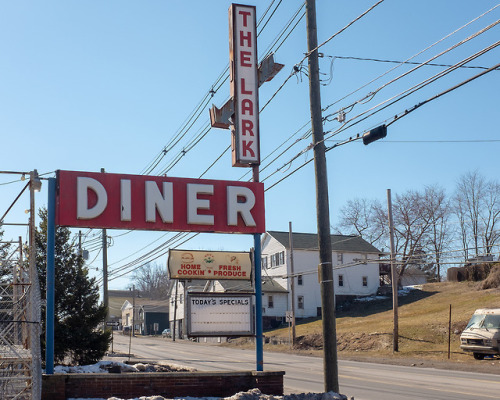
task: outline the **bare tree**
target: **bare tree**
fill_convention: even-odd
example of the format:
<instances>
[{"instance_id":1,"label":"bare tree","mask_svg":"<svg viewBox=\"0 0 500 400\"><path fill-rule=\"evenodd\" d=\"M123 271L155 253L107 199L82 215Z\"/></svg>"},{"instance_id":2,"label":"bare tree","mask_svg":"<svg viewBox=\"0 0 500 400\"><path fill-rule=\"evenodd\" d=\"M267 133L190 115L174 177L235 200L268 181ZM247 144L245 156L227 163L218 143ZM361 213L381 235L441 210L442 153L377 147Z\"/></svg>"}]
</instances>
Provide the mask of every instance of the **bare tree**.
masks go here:
<instances>
[{"instance_id":1,"label":"bare tree","mask_svg":"<svg viewBox=\"0 0 500 400\"><path fill-rule=\"evenodd\" d=\"M487 183L483 212L481 214L481 219L483 231L482 240L486 255L492 255L493 246L500 240L500 232L497 228L500 221L500 183L493 181Z\"/></svg>"},{"instance_id":2,"label":"bare tree","mask_svg":"<svg viewBox=\"0 0 500 400\"><path fill-rule=\"evenodd\" d=\"M457 184L456 197L456 201L459 210L462 214L458 218L465 224L462 228L462 232L467 232L468 240L462 239L462 242L465 242L466 247L472 246L476 256L480 254L480 215L484 200L486 185L484 178L476 171L469 172L461 176Z\"/></svg>"},{"instance_id":3,"label":"bare tree","mask_svg":"<svg viewBox=\"0 0 500 400\"><path fill-rule=\"evenodd\" d=\"M416 191L410 190L401 195L396 195L396 199L393 206L395 240L396 252L402 261L399 270L399 277L403 276L408 265L415 264L414 260L420 260L427 244L427 238L432 220L425 203L425 195Z\"/></svg>"},{"instance_id":4,"label":"bare tree","mask_svg":"<svg viewBox=\"0 0 500 400\"><path fill-rule=\"evenodd\" d=\"M132 279L135 285L136 289L142 292L150 298L153 299L166 299L167 294L170 282L166 266L164 266L158 263L148 263L135 270Z\"/></svg>"},{"instance_id":5,"label":"bare tree","mask_svg":"<svg viewBox=\"0 0 500 400\"><path fill-rule=\"evenodd\" d=\"M452 237L449 221L451 212L449 202L444 189L436 185L425 187L424 198L424 206L426 209L425 213L429 215L430 225L428 235L428 245L429 249L434 255L436 270L437 280L440 281L442 254L445 249L450 244Z\"/></svg>"},{"instance_id":6,"label":"bare tree","mask_svg":"<svg viewBox=\"0 0 500 400\"><path fill-rule=\"evenodd\" d=\"M497 229L500 221L500 184L496 181L488 181L476 171L465 173L461 176L457 184L455 195L453 200L454 204L453 209L460 224L460 230L461 240L464 250L464 257L466 261L469 257L469 249L473 250L475 256L492 254L493 247L500 239L500 234Z\"/></svg>"},{"instance_id":7,"label":"bare tree","mask_svg":"<svg viewBox=\"0 0 500 400\"><path fill-rule=\"evenodd\" d=\"M345 232L362 236L368 242L378 247L385 245L387 239L388 231L386 216L381 204L379 200L355 199L353 200L348 200L347 205L340 209L340 219L338 227L339 232Z\"/></svg>"}]
</instances>

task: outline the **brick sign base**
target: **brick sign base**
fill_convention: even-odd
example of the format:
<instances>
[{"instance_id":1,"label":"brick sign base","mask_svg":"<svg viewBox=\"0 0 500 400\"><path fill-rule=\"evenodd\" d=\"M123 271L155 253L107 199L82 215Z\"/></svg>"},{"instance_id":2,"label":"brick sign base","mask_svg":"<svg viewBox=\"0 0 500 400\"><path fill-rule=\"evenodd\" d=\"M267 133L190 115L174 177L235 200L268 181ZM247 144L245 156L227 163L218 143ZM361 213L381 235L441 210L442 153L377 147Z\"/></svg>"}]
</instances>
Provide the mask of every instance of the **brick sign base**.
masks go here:
<instances>
[{"instance_id":1,"label":"brick sign base","mask_svg":"<svg viewBox=\"0 0 500 400\"><path fill-rule=\"evenodd\" d=\"M68 398L108 398L113 396L123 398L158 395L168 398L188 396L195 397L229 397L239 392L257 388L264 394L275 395L283 395L283 381L284 371L244 371L240 372L179 372L157 373L130 373L114 374L110 373L94 374L66 374L42 375L42 400L64 400Z\"/></svg>"}]
</instances>

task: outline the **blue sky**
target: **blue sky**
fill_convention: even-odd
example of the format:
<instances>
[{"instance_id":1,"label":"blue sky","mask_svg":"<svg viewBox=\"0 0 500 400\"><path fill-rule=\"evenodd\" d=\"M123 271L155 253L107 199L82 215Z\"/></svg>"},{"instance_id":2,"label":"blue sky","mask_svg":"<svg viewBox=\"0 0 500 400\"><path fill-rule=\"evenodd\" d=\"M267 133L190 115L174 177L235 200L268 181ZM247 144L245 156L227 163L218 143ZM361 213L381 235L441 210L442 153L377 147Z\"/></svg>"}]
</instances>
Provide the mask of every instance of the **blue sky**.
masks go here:
<instances>
[{"instance_id":1,"label":"blue sky","mask_svg":"<svg viewBox=\"0 0 500 400\"><path fill-rule=\"evenodd\" d=\"M228 63L228 1L150 1L146 2L116 1L96 2L58 1L32 2L3 2L0 15L0 130L2 138L1 170L28 171L35 169L49 177L56 169L142 174L190 118L201 103L201 113L176 146L163 157L151 174L199 178L230 143L229 131L212 128L194 148L192 140L207 129L209 104L223 105L229 95L229 85L226 80L211 98L205 97L223 75ZM350 199L358 197L385 199L387 187L396 193L438 183L451 194L460 175L476 169L487 178L497 178L499 168L498 115L500 71L494 71L426 105L391 125L386 139L365 147L359 140L327 152L331 223L335 226L339 209ZM425 66L386 86L373 96L369 94L415 66L403 65L383 75L397 64L339 58L352 57L405 61L495 6L496 1L417 1L386 0L342 33L322 46L320 66L326 85L321 88L323 115L334 117L345 107L347 121L446 69L446 67ZM259 20L272 5L259 27L258 47L260 56L284 40L274 57L286 67L260 90L260 107L272 100L261 113L261 156L272 154L262 165L261 179L267 188L313 157L311 151L302 152L311 141L310 137L300 140L280 158L266 167L269 161L307 132L309 117L307 62L302 60L307 50L305 16L279 39L281 31L300 8L302 1L284 0L270 17L279 1L255 1ZM289 220L297 232L316 232L315 192L313 162L304 167L266 192L266 225L269 230L288 230ZM328 139L327 146L375 127L414 105L478 73L480 69L457 69L387 108ZM108 231L113 244L107 251L112 272L174 236L176 233ZM373 5L376 1L321 1L317 1L318 42L322 43ZM499 19L500 6L411 60L423 63ZM254 245L252 236L200 234L181 248L245 251ZM455 64L494 43L500 35L497 25L476 38L437 58L434 63ZM245 168L232 168L228 151L202 177L225 180L250 179ZM0 174L0 208L5 211L23 187L17 176ZM28 196L23 195L4 222L27 223ZM500 51L497 47L466 65L490 67L498 63ZM101 274L102 254L92 250L90 256L92 274ZM5 227L4 239L16 239L20 235L26 238L26 228ZM116 289L128 286L130 274L110 281L108 287ZM94 249L99 231L85 232L88 248ZM324 123L325 132L336 131L341 125L333 119ZM37 206L46 205L46 184L36 199ZM379 76L375 82L338 101ZM295 64L300 72L289 78ZM165 264L166 255L155 261ZM285 164L300 153L290 165Z\"/></svg>"}]
</instances>

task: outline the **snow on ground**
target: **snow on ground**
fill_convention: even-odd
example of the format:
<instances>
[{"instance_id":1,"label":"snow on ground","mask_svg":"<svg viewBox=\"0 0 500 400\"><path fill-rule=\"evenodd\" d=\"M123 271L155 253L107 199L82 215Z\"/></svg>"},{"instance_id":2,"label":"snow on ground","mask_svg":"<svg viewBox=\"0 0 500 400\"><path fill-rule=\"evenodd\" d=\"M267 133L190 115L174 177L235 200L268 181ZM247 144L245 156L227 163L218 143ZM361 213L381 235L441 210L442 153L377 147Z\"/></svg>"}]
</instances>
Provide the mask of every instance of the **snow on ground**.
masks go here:
<instances>
[{"instance_id":1,"label":"snow on ground","mask_svg":"<svg viewBox=\"0 0 500 400\"><path fill-rule=\"evenodd\" d=\"M356 302L366 302L378 300L384 300L388 299L388 296L381 296L373 295L355 299ZM407 295L413 290L419 290L421 287L421 285L416 285L414 286L406 286L401 289L398 290L398 296L403 296Z\"/></svg>"},{"instance_id":2,"label":"snow on ground","mask_svg":"<svg viewBox=\"0 0 500 400\"><path fill-rule=\"evenodd\" d=\"M76 366L58 366L54 367L54 373L64 374L65 373L107 373L109 367L119 366L122 372L137 372L140 370L134 366L129 365L124 363L111 361L99 361L98 363L90 365Z\"/></svg>"},{"instance_id":3,"label":"snow on ground","mask_svg":"<svg viewBox=\"0 0 500 400\"><path fill-rule=\"evenodd\" d=\"M262 394L259 389L252 389L246 392L240 392L232 396L223 398L215 397L204 397L200 398L190 397L176 397L175 400L347 400L347 397L333 392L323 393L310 393L294 394L282 396L277 396ZM128 399L124 399L113 397L106 399L99 398L99 399L94 398L90 399L80 398L70 398L67 400L170 400L160 396L143 396L138 398Z\"/></svg>"},{"instance_id":4,"label":"snow on ground","mask_svg":"<svg viewBox=\"0 0 500 400\"><path fill-rule=\"evenodd\" d=\"M294 394L282 396L276 396L263 394L259 389L252 389L246 392L240 392L232 396L223 398L217 397L176 397L175 400L347 400L346 396L340 395L333 392L323 393L310 393ZM131 372L148 371L148 365L139 363L132 366L124 363L111 361L101 361L93 365L77 366L55 366L54 373L62 374L69 373L108 373L111 367L120 368L122 372ZM67 400L172 400L161 396L143 396L139 397L124 399L116 397L111 397L107 399L101 398L70 398Z\"/></svg>"}]
</instances>

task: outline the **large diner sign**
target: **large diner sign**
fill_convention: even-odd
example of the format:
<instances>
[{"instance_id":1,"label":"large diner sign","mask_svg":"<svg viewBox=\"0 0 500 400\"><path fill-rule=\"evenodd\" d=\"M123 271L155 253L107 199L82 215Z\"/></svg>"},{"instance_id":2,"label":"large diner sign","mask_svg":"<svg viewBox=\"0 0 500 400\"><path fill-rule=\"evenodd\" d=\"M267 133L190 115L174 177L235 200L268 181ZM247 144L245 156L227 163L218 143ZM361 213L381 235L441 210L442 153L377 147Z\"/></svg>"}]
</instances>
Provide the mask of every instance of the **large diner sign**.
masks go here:
<instances>
[{"instance_id":1,"label":"large diner sign","mask_svg":"<svg viewBox=\"0 0 500 400\"><path fill-rule=\"evenodd\" d=\"M258 68L256 26L256 10L255 6L232 4L229 9L230 43L230 93L234 101L234 115L232 129L232 156L233 166L251 166L260 164L259 117L258 90Z\"/></svg>"},{"instance_id":2,"label":"large diner sign","mask_svg":"<svg viewBox=\"0 0 500 400\"><path fill-rule=\"evenodd\" d=\"M264 199L264 184L255 182L241 182L119 174L67 171L57 171L58 187L56 201L56 223L60 226L121 229L231 233L261 233L265 231Z\"/></svg>"},{"instance_id":3,"label":"large diner sign","mask_svg":"<svg viewBox=\"0 0 500 400\"><path fill-rule=\"evenodd\" d=\"M209 280L213 279L220 280L251 280L251 270L252 264L249 252L200 251L190 250L169 249L168 266L169 274L171 279L198 279Z\"/></svg>"}]
</instances>

